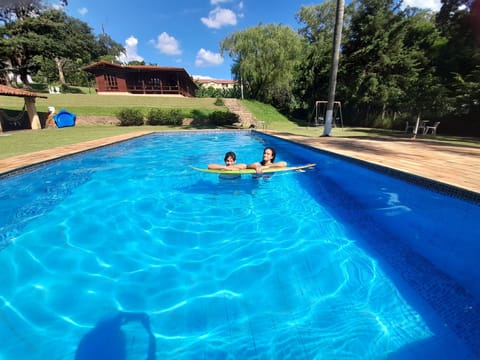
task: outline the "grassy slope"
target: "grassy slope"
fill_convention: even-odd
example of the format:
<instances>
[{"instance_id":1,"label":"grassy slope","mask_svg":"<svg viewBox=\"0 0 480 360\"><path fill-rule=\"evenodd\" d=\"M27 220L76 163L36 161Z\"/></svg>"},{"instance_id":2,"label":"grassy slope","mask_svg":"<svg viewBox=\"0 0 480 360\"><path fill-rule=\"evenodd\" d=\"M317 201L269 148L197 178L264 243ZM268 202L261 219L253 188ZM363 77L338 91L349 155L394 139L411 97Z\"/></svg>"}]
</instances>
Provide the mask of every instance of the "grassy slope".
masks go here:
<instances>
[{"instance_id":1,"label":"grassy slope","mask_svg":"<svg viewBox=\"0 0 480 360\"><path fill-rule=\"evenodd\" d=\"M115 95L79 94L48 94L48 99L36 98L37 111L42 112L47 112L49 106L54 106L57 110L65 109L78 115L115 116L119 109L127 107L135 107L144 109L149 108L179 108L188 112L194 110L207 113L218 110L226 111L226 107L214 105L215 98L194 98L172 97ZM0 108L18 110L22 109L24 104L23 98L16 97L0 96Z\"/></svg>"}]
</instances>

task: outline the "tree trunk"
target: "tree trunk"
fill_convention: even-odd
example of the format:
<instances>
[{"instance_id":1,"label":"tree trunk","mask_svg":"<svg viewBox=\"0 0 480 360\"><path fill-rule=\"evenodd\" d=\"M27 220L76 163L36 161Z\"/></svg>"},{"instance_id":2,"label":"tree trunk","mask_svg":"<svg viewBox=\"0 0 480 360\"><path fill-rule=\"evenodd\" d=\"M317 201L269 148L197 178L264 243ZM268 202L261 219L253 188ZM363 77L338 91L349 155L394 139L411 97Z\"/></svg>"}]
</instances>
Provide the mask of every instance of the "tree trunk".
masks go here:
<instances>
[{"instance_id":1,"label":"tree trunk","mask_svg":"<svg viewBox=\"0 0 480 360\"><path fill-rule=\"evenodd\" d=\"M345 4L345 0L337 0L335 25L333 45L332 66L330 76L328 98L327 109L325 119L324 131L323 136L330 136L332 125L333 110L334 106L336 84L337 80L337 76L340 52L340 48L342 35L343 20Z\"/></svg>"},{"instance_id":2,"label":"tree trunk","mask_svg":"<svg viewBox=\"0 0 480 360\"><path fill-rule=\"evenodd\" d=\"M28 71L24 69L21 69L19 73L21 82L23 83L24 87L28 89L30 88L30 84L28 78Z\"/></svg>"},{"instance_id":3,"label":"tree trunk","mask_svg":"<svg viewBox=\"0 0 480 360\"><path fill-rule=\"evenodd\" d=\"M65 85L66 83L64 74L63 69L63 62L61 58L55 57L55 60L54 58L57 68L59 77L59 81L60 83Z\"/></svg>"},{"instance_id":4,"label":"tree trunk","mask_svg":"<svg viewBox=\"0 0 480 360\"><path fill-rule=\"evenodd\" d=\"M31 126L31 130L36 130L41 129L41 125L38 114L36 108L35 102L35 98L33 97L25 97L24 99Z\"/></svg>"},{"instance_id":5,"label":"tree trunk","mask_svg":"<svg viewBox=\"0 0 480 360\"><path fill-rule=\"evenodd\" d=\"M10 59L14 75L13 83L17 83L18 82L18 78L19 76L20 80L26 88L29 88L28 71L26 66L25 66L22 58L13 56Z\"/></svg>"}]
</instances>

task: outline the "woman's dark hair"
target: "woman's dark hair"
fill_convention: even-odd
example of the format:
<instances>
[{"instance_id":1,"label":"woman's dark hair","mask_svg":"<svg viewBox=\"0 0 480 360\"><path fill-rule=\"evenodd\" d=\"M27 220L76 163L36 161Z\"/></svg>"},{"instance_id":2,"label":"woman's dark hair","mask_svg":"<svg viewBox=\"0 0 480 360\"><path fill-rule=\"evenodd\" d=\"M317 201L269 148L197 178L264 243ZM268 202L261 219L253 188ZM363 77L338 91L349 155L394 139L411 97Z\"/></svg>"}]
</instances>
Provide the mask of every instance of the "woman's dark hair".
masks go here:
<instances>
[{"instance_id":1,"label":"woman's dark hair","mask_svg":"<svg viewBox=\"0 0 480 360\"><path fill-rule=\"evenodd\" d=\"M233 160L236 161L236 154L234 152L230 151L226 153L224 159L225 162L229 157L232 157Z\"/></svg>"}]
</instances>

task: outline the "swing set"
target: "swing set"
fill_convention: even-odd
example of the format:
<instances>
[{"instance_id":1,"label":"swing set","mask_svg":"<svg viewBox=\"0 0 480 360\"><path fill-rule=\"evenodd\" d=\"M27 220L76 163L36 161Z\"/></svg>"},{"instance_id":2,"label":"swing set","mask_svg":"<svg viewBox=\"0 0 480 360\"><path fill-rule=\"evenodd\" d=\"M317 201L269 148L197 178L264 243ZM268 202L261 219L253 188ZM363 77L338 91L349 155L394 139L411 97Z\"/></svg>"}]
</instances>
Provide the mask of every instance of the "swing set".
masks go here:
<instances>
[{"instance_id":1,"label":"swing set","mask_svg":"<svg viewBox=\"0 0 480 360\"><path fill-rule=\"evenodd\" d=\"M328 101L315 101L315 109L314 126L320 126L325 124L326 116ZM334 101L333 111L332 118L332 127L338 127L339 122L342 129L343 127L343 119L341 105L341 101Z\"/></svg>"}]
</instances>

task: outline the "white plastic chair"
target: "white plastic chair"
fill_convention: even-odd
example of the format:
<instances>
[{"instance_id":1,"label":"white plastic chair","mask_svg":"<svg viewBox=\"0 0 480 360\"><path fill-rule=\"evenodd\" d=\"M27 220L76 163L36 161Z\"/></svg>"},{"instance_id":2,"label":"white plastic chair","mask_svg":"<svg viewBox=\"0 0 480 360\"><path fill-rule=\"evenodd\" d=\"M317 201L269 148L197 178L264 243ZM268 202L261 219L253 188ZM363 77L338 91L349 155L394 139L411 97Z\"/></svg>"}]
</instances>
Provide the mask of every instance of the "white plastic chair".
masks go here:
<instances>
[{"instance_id":1,"label":"white plastic chair","mask_svg":"<svg viewBox=\"0 0 480 360\"><path fill-rule=\"evenodd\" d=\"M441 122L435 122L433 126L426 126L424 130L424 135L428 134L429 131L431 131L431 134L434 136L436 136L436 132L437 128L440 123Z\"/></svg>"}]
</instances>

